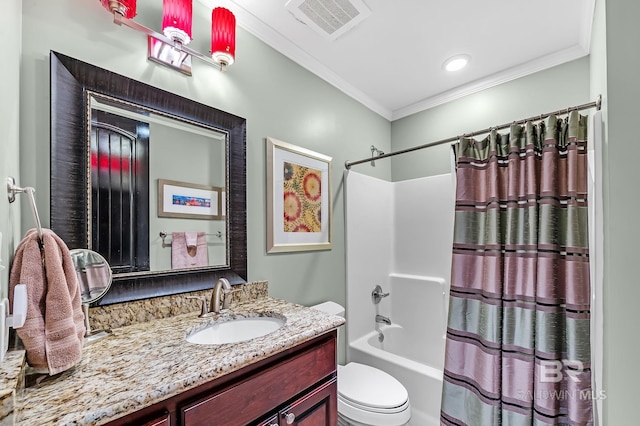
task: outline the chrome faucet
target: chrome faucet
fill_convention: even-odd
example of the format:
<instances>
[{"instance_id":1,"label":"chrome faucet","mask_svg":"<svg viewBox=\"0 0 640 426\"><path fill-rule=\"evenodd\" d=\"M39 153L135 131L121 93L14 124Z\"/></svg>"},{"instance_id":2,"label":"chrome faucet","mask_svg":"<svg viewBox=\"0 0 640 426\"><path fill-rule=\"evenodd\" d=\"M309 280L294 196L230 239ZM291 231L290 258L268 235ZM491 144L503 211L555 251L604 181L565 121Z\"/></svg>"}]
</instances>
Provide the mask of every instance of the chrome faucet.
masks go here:
<instances>
[{"instance_id":1,"label":"chrome faucet","mask_svg":"<svg viewBox=\"0 0 640 426\"><path fill-rule=\"evenodd\" d=\"M383 323L387 325L391 325L391 320L387 317L380 315L376 315L375 319L376 323Z\"/></svg>"},{"instance_id":2,"label":"chrome faucet","mask_svg":"<svg viewBox=\"0 0 640 426\"><path fill-rule=\"evenodd\" d=\"M374 289L371 294L372 300L374 304L379 304L382 298L389 296L390 293L384 293L380 285L376 285Z\"/></svg>"},{"instance_id":3,"label":"chrome faucet","mask_svg":"<svg viewBox=\"0 0 640 426\"><path fill-rule=\"evenodd\" d=\"M213 313L219 313L223 309L228 309L229 301L226 297L226 291L230 290L231 286L229 282L226 278L219 278L217 282L215 283L210 303L209 311ZM222 307L220 302L222 298Z\"/></svg>"}]
</instances>

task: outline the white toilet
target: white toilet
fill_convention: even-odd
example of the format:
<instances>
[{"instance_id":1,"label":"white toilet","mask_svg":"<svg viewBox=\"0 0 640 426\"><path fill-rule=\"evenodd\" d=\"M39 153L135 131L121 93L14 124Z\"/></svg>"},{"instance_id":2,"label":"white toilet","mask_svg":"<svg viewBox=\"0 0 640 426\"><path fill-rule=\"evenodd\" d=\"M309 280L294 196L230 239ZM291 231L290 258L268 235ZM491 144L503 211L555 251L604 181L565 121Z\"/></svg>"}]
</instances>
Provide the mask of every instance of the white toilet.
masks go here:
<instances>
[{"instance_id":1,"label":"white toilet","mask_svg":"<svg viewBox=\"0 0 640 426\"><path fill-rule=\"evenodd\" d=\"M411 414L408 392L400 382L392 376L381 370L364 364L351 362L343 366L338 365L338 426L402 426L408 424ZM311 307L329 314L344 317L345 313L344 307L334 302L329 301Z\"/></svg>"}]
</instances>

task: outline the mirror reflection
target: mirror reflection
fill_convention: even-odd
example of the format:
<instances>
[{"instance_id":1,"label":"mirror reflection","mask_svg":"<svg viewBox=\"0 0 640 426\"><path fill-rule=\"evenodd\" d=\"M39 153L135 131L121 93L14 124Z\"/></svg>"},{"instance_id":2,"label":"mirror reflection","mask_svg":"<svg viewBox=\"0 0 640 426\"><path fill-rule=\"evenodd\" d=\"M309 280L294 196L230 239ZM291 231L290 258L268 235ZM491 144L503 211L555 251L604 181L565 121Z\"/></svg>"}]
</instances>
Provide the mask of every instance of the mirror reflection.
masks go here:
<instances>
[{"instance_id":1,"label":"mirror reflection","mask_svg":"<svg viewBox=\"0 0 640 426\"><path fill-rule=\"evenodd\" d=\"M227 210L227 134L216 129L96 93L90 93L89 102L91 125L88 151L90 168L88 187L90 222L88 246L103 255L117 276L137 275L142 273L229 266Z\"/></svg>"},{"instance_id":2,"label":"mirror reflection","mask_svg":"<svg viewBox=\"0 0 640 426\"><path fill-rule=\"evenodd\" d=\"M112 282L112 271L110 265L103 256L94 251L86 249L72 249L70 252L76 273L81 294L85 328L84 343L86 345L93 342L110 335L111 330L92 330L89 319L89 305L99 300L106 294L110 287Z\"/></svg>"},{"instance_id":3,"label":"mirror reflection","mask_svg":"<svg viewBox=\"0 0 640 426\"><path fill-rule=\"evenodd\" d=\"M112 281L112 274L110 266L104 257L95 251L84 249L72 249L70 252L76 273L81 294L82 303L87 305L100 299L108 290Z\"/></svg>"}]
</instances>

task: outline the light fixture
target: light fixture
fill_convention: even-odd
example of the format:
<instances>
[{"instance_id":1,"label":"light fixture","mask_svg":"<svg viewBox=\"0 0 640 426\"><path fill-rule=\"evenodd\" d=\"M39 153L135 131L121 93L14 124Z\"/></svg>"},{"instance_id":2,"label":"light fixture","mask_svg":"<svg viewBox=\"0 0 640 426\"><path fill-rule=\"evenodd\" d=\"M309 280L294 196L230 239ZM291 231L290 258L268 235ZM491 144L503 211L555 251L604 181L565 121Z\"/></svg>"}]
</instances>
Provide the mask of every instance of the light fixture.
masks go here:
<instances>
[{"instance_id":1,"label":"light fixture","mask_svg":"<svg viewBox=\"0 0 640 426\"><path fill-rule=\"evenodd\" d=\"M443 68L448 71L452 72L460 70L466 66L471 59L470 55L462 54L461 55L457 55L450 58L446 60L443 64Z\"/></svg>"},{"instance_id":2,"label":"light fixture","mask_svg":"<svg viewBox=\"0 0 640 426\"><path fill-rule=\"evenodd\" d=\"M186 46L191 40L192 34L192 0L163 0L163 13L162 30L164 35L171 39Z\"/></svg>"},{"instance_id":3,"label":"light fixture","mask_svg":"<svg viewBox=\"0 0 640 426\"><path fill-rule=\"evenodd\" d=\"M136 0L99 0L106 9L113 13L115 24L123 25L148 35L148 58L153 61L178 70L191 76L191 58L195 57L220 70L225 70L227 66L233 64L235 57L235 18L231 11L224 8L215 8L212 13L211 38L211 55L205 55L187 46L192 37L192 0L163 0L163 7L162 34L157 32L138 23L133 20L136 15Z\"/></svg>"},{"instance_id":4,"label":"light fixture","mask_svg":"<svg viewBox=\"0 0 640 426\"><path fill-rule=\"evenodd\" d=\"M214 61L225 65L230 65L234 62L235 56L235 35L236 23L235 16L227 8L218 7L213 9L212 14L211 43L211 54Z\"/></svg>"},{"instance_id":5,"label":"light fixture","mask_svg":"<svg viewBox=\"0 0 640 426\"><path fill-rule=\"evenodd\" d=\"M136 0L119 0L121 1L113 0L100 0L102 4L106 9L111 11L116 12L128 19L133 19L136 15Z\"/></svg>"}]
</instances>

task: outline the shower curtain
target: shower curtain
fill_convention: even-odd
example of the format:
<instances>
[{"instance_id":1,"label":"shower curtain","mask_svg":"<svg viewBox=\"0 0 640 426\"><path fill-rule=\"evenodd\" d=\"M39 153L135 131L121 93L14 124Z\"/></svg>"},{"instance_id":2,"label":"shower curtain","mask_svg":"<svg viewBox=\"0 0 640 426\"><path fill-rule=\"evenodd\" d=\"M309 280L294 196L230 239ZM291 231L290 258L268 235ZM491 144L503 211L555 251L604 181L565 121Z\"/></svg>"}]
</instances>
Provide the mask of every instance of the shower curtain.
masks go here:
<instances>
[{"instance_id":1,"label":"shower curtain","mask_svg":"<svg viewBox=\"0 0 640 426\"><path fill-rule=\"evenodd\" d=\"M590 359L590 295L587 223L587 118L573 110L565 120L552 116L537 124L512 125L508 134L501 135L495 130L482 141L463 138L455 146L457 162L457 181L450 303L446 340L445 365L441 410L441 425L593 425Z\"/></svg>"}]
</instances>

